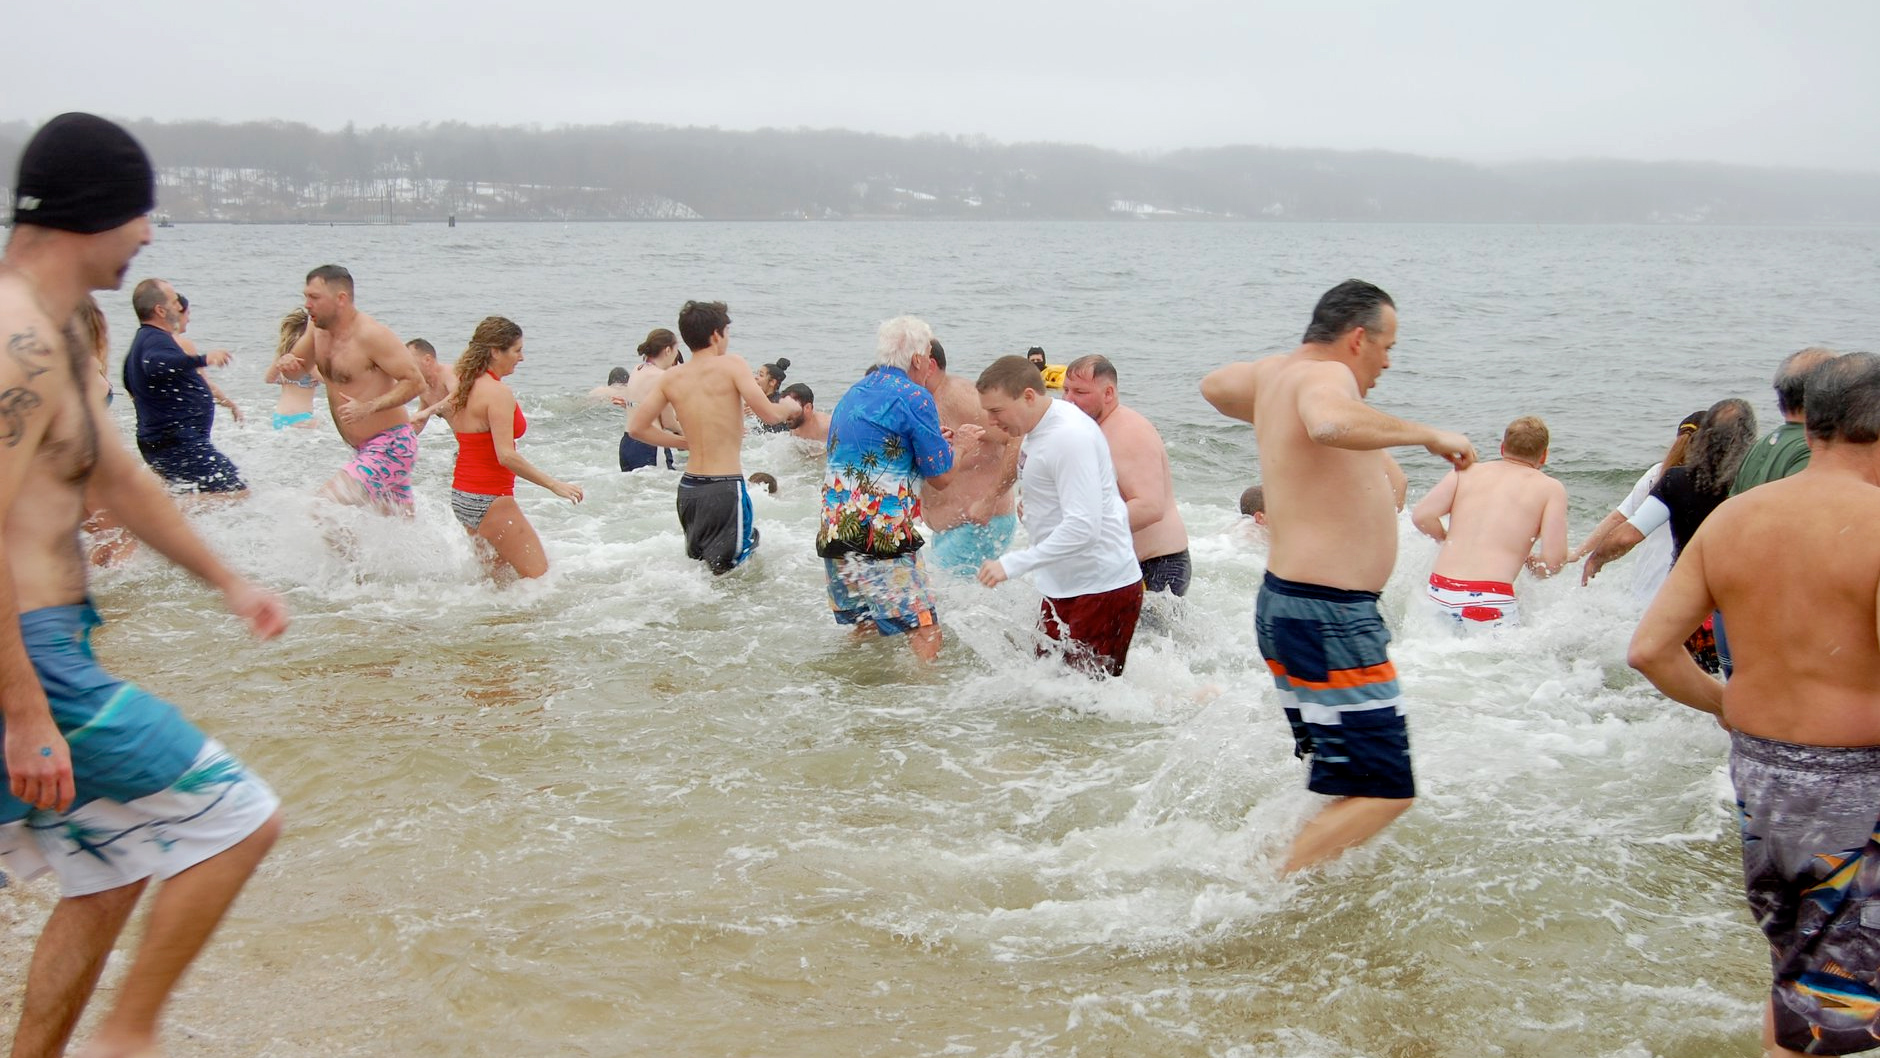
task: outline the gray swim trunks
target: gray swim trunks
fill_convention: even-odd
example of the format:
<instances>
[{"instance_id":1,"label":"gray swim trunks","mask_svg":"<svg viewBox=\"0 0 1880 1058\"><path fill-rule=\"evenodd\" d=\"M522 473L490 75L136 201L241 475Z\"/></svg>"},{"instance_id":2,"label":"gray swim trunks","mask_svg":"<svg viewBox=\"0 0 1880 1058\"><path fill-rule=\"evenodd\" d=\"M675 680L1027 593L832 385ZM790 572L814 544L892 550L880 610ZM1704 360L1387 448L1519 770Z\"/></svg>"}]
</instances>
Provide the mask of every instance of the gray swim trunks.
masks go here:
<instances>
[{"instance_id":1,"label":"gray swim trunks","mask_svg":"<svg viewBox=\"0 0 1880 1058\"><path fill-rule=\"evenodd\" d=\"M1773 977L1771 993L1777 1043L1810 1054L1848 1054L1880 1048L1880 834L1880 747L1823 747L1798 745L1733 733L1730 769L1737 795L1747 897L1752 912L1771 945Z\"/></svg>"}]
</instances>

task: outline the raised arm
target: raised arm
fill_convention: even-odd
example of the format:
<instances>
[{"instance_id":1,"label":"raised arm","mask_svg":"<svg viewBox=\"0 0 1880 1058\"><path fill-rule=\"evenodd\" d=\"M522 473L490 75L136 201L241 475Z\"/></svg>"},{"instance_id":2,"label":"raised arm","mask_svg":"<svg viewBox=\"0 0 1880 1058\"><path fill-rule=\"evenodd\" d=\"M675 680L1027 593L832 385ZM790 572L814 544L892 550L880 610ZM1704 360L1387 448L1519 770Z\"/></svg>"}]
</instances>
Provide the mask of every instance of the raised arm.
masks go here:
<instances>
[{"instance_id":1,"label":"raised arm","mask_svg":"<svg viewBox=\"0 0 1880 1058\"><path fill-rule=\"evenodd\" d=\"M1200 387L1204 399L1224 416L1254 424L1257 389L1257 375L1256 364L1252 362L1237 362L1219 368L1205 376Z\"/></svg>"},{"instance_id":2,"label":"raised arm","mask_svg":"<svg viewBox=\"0 0 1880 1058\"><path fill-rule=\"evenodd\" d=\"M1348 450L1377 450L1399 446L1420 446L1448 462L1457 470L1465 469L1475 461L1474 447L1463 435L1403 420L1369 406L1359 398L1353 378L1339 365L1331 365L1301 385L1296 408L1309 437L1317 444Z\"/></svg>"},{"instance_id":3,"label":"raised arm","mask_svg":"<svg viewBox=\"0 0 1880 1058\"><path fill-rule=\"evenodd\" d=\"M1450 514L1459 482L1458 472L1452 471L1443 477L1431 491L1416 504L1412 511L1412 522L1417 529L1440 543L1446 541L1446 528L1442 519Z\"/></svg>"}]
</instances>

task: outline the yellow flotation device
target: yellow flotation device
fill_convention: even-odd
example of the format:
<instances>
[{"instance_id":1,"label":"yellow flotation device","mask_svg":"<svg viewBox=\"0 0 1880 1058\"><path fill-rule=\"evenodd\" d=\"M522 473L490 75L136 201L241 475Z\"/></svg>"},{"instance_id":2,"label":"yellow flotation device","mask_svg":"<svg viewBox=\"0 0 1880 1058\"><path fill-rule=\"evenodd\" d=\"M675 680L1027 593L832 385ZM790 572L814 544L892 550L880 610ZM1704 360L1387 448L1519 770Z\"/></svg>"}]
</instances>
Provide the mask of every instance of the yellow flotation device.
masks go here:
<instances>
[{"instance_id":1,"label":"yellow flotation device","mask_svg":"<svg viewBox=\"0 0 1880 1058\"><path fill-rule=\"evenodd\" d=\"M1047 364L1041 370L1046 387L1051 390L1063 390L1067 369L1067 365Z\"/></svg>"}]
</instances>

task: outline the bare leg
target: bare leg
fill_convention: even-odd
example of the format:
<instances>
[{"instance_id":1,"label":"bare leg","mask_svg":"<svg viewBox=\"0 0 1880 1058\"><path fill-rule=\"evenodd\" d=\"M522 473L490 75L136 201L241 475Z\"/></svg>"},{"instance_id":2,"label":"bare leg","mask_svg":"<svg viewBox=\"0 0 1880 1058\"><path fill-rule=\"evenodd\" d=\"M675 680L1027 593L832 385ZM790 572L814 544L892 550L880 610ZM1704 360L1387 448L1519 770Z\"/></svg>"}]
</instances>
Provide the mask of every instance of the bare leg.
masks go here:
<instances>
[{"instance_id":1,"label":"bare leg","mask_svg":"<svg viewBox=\"0 0 1880 1058\"><path fill-rule=\"evenodd\" d=\"M1779 1046L1775 1040L1773 997L1765 1006L1765 1013L1763 1021L1763 1047L1766 1058L1806 1058L1806 1054Z\"/></svg>"},{"instance_id":2,"label":"bare leg","mask_svg":"<svg viewBox=\"0 0 1880 1058\"><path fill-rule=\"evenodd\" d=\"M942 645L942 635L940 627L936 624L921 627L906 633L909 643L916 657L924 662L933 662L937 657Z\"/></svg>"},{"instance_id":3,"label":"bare leg","mask_svg":"<svg viewBox=\"0 0 1880 1058\"><path fill-rule=\"evenodd\" d=\"M520 578L538 578L547 572L548 562L538 536L512 495L497 499L488 510L477 530L477 535L490 543L499 558L516 571Z\"/></svg>"},{"instance_id":4,"label":"bare leg","mask_svg":"<svg viewBox=\"0 0 1880 1058\"><path fill-rule=\"evenodd\" d=\"M1287 875L1326 862L1374 837L1412 805L1414 798L1389 799L1366 797L1346 797L1333 802L1306 823L1294 839L1281 873Z\"/></svg>"},{"instance_id":5,"label":"bare leg","mask_svg":"<svg viewBox=\"0 0 1880 1058\"><path fill-rule=\"evenodd\" d=\"M79 1052L80 1058L120 1058L160 1054L157 1043L157 1019L180 977L206 943L237 895L281 832L282 818L278 810L267 822L235 846L174 876L159 887L141 944L118 993L116 1003L95 1034Z\"/></svg>"},{"instance_id":6,"label":"bare leg","mask_svg":"<svg viewBox=\"0 0 1880 1058\"><path fill-rule=\"evenodd\" d=\"M50 916L36 946L29 971L20 1020L11 1051L13 1058L55 1058L62 1053L97 983L112 948L147 884L144 879L125 886L91 895L61 899Z\"/></svg>"}]
</instances>

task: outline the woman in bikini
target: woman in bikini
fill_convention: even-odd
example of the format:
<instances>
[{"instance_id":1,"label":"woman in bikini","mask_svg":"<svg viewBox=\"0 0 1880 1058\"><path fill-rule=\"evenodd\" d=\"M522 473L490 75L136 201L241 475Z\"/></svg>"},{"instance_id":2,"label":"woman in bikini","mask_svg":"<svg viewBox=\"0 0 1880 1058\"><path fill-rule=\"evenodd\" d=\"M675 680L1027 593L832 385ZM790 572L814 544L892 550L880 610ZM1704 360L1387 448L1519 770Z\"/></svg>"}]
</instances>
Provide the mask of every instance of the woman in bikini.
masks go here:
<instances>
[{"instance_id":1,"label":"woman in bikini","mask_svg":"<svg viewBox=\"0 0 1880 1058\"><path fill-rule=\"evenodd\" d=\"M632 409L650 394L661 373L683 360L676 335L668 329L656 328L650 332L637 349L642 362L632 371L623 389L611 397L615 403L631 413ZM619 448L619 464L623 472L657 465L660 451L653 446L636 440L623 432ZM674 433L679 432L676 415L669 405L661 417L663 426ZM665 449L665 461L668 469L675 467L672 449Z\"/></svg>"},{"instance_id":2,"label":"woman in bikini","mask_svg":"<svg viewBox=\"0 0 1880 1058\"><path fill-rule=\"evenodd\" d=\"M307 327L307 313L305 308L297 308L284 316L280 323L276 355L264 377L266 383L279 385L280 393L272 419L272 427L277 430L291 427L314 428L313 415L314 393L320 382L316 372L310 370L304 379L282 378L277 367L280 358L297 342Z\"/></svg>"},{"instance_id":3,"label":"woman in bikini","mask_svg":"<svg viewBox=\"0 0 1880 1058\"><path fill-rule=\"evenodd\" d=\"M584 498L582 489L543 473L519 454L516 445L528 426L511 389L503 382L524 358L522 329L507 318L491 316L481 321L456 365L457 387L443 413L459 444L450 497L453 512L468 534L487 543L495 554L492 572L506 564L521 578L541 577L549 566L538 536L513 497L515 479L520 476L576 504Z\"/></svg>"}]
</instances>

